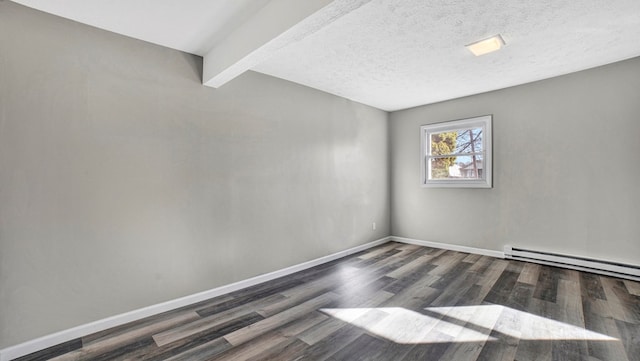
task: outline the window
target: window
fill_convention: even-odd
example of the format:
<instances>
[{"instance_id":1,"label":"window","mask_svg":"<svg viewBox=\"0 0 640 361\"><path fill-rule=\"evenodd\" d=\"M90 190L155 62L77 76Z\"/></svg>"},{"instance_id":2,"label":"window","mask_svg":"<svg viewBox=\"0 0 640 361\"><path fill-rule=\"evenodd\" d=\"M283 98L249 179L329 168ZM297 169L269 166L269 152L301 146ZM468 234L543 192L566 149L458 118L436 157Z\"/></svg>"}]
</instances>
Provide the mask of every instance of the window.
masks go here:
<instances>
[{"instance_id":1,"label":"window","mask_svg":"<svg viewBox=\"0 0 640 361\"><path fill-rule=\"evenodd\" d=\"M421 182L423 187L453 187L476 188L492 188L492 144L491 139L492 115L478 117L421 126Z\"/></svg>"}]
</instances>

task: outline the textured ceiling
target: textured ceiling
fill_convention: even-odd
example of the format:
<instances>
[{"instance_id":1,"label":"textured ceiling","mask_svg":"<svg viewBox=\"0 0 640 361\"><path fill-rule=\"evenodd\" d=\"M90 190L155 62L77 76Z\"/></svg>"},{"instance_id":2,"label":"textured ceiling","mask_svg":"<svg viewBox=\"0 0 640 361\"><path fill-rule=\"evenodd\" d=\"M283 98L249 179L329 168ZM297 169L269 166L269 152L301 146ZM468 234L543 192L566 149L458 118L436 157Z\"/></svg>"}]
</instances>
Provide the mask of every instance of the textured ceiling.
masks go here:
<instances>
[{"instance_id":1,"label":"textured ceiling","mask_svg":"<svg viewBox=\"0 0 640 361\"><path fill-rule=\"evenodd\" d=\"M540 0L536 1L478 0L441 1L427 0L357 0L362 4L336 16L312 32L298 36L291 34L295 26L286 33L289 39L295 39L261 57L258 65L251 65L253 70L302 84L382 109L392 111L512 86L594 67L640 55L640 0ZM246 22L268 12L259 10L282 0L183 0L178 2L165 0L14 0L26 5L129 36L200 55L204 55ZM498 52L475 58L463 45L500 33L506 41L506 46ZM282 38L275 35L272 42L260 45L257 50L268 48ZM241 53L236 64L247 62Z\"/></svg>"},{"instance_id":2,"label":"textured ceiling","mask_svg":"<svg viewBox=\"0 0 640 361\"><path fill-rule=\"evenodd\" d=\"M254 14L270 0L181 0L177 1L159 0L12 0L16 2L43 11L116 33L186 52L202 56L227 35L238 25Z\"/></svg>"},{"instance_id":3,"label":"textured ceiling","mask_svg":"<svg viewBox=\"0 0 640 361\"><path fill-rule=\"evenodd\" d=\"M640 0L596 0L476 1L375 0L336 21L321 31L283 50L267 61L257 66L254 70L303 84L386 110L396 110L502 88L568 73L640 55ZM473 56L463 45L500 33L508 44L500 51L479 57Z\"/></svg>"}]
</instances>

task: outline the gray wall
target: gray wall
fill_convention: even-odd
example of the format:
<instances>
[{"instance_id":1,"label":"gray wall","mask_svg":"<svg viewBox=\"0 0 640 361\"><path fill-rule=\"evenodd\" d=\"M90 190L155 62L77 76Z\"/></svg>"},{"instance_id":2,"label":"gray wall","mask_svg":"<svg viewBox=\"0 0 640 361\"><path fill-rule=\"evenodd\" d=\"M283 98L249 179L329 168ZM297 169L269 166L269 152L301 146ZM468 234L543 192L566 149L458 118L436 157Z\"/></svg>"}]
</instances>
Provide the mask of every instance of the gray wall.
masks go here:
<instances>
[{"instance_id":1,"label":"gray wall","mask_svg":"<svg viewBox=\"0 0 640 361\"><path fill-rule=\"evenodd\" d=\"M505 243L538 249L640 264L640 157L640 57L623 62L521 86L392 113L390 117L392 190L392 235L501 251ZM420 187L419 125L493 113L493 135L494 189L428 189Z\"/></svg>"},{"instance_id":2,"label":"gray wall","mask_svg":"<svg viewBox=\"0 0 640 361\"><path fill-rule=\"evenodd\" d=\"M0 2L0 348L95 320L247 278L343 250L390 234L387 113L265 75L250 72L217 90L200 85L201 58L112 34L24 8L11 2Z\"/></svg>"}]
</instances>

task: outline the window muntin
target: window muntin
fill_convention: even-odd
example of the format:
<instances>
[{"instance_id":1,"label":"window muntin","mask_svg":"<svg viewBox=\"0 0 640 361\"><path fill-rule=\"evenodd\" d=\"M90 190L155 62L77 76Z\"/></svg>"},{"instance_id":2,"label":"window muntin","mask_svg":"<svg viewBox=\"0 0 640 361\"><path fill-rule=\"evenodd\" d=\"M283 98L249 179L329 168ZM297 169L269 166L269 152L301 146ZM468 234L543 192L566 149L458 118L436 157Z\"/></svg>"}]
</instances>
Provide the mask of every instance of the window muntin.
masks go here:
<instances>
[{"instance_id":1,"label":"window muntin","mask_svg":"<svg viewBox=\"0 0 640 361\"><path fill-rule=\"evenodd\" d=\"M492 187L491 178L491 115L428 125L421 126L421 151L422 163L421 182L424 187L477 187L488 188Z\"/></svg>"}]
</instances>

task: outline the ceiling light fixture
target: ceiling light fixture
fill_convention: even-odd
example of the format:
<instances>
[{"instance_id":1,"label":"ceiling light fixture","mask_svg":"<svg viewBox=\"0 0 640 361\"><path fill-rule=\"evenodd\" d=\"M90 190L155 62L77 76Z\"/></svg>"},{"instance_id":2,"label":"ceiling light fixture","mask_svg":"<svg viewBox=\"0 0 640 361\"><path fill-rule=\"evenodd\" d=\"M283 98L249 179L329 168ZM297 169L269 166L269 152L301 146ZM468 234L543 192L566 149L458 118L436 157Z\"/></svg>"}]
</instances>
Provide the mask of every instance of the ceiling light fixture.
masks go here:
<instances>
[{"instance_id":1,"label":"ceiling light fixture","mask_svg":"<svg viewBox=\"0 0 640 361\"><path fill-rule=\"evenodd\" d=\"M486 39L485 39L466 45L467 49L472 52L476 56L484 55L491 52L499 50L505 43L502 37L499 34Z\"/></svg>"}]
</instances>

